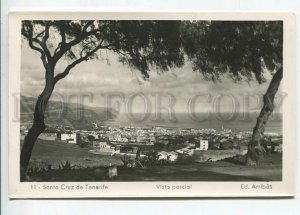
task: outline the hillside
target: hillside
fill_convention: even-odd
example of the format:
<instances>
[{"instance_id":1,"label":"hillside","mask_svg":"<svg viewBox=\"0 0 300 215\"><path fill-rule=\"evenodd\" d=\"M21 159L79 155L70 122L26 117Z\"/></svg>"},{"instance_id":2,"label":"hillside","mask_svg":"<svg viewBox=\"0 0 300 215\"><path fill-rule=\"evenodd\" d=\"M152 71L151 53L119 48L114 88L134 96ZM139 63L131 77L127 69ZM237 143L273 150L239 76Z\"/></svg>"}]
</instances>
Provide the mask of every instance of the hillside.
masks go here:
<instances>
[{"instance_id":1,"label":"hillside","mask_svg":"<svg viewBox=\"0 0 300 215\"><path fill-rule=\"evenodd\" d=\"M75 103L67 103L59 101L52 101L50 100L48 104L48 108L46 113L46 117L45 121L47 125L54 125L71 126L77 129L87 129L92 128L92 123L101 124L108 120L114 119L118 114L118 112L112 108L96 107L92 107L85 105L81 107ZM37 98L27 97L21 96L20 102L21 124L26 125L31 124L33 119L33 115L36 99Z\"/></svg>"}]
</instances>

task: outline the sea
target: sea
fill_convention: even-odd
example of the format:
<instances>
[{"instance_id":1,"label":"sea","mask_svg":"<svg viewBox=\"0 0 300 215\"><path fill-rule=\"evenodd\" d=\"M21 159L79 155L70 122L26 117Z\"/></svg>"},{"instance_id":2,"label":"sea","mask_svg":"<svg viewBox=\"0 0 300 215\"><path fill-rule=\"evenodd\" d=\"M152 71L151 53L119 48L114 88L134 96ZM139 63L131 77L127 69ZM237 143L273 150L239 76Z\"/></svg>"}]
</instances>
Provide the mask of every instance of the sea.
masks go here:
<instances>
[{"instance_id":1,"label":"sea","mask_svg":"<svg viewBox=\"0 0 300 215\"><path fill-rule=\"evenodd\" d=\"M254 126L255 126L257 118L260 113L198 113L192 116L191 114L185 113L177 113L172 115L168 114L154 115L156 114L148 114L136 113L132 114L120 113L117 117L112 120L106 121L105 124L109 126L128 126L145 128L154 127L179 128L183 128L206 129L211 128L217 130L226 129L230 129L235 132L252 132ZM273 113L270 117L265 127L265 132L274 132L282 134L282 113Z\"/></svg>"}]
</instances>

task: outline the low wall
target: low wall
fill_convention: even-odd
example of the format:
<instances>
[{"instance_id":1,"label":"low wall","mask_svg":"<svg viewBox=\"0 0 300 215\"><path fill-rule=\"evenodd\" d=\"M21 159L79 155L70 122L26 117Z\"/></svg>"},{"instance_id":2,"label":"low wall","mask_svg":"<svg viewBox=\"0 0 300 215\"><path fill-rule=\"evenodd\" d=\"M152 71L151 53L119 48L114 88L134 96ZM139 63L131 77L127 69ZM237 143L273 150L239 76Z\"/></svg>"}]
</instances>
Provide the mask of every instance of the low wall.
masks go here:
<instances>
[{"instance_id":1,"label":"low wall","mask_svg":"<svg viewBox=\"0 0 300 215\"><path fill-rule=\"evenodd\" d=\"M53 141L57 139L56 135L50 135L52 136L48 135L44 135L42 134L37 138L44 140Z\"/></svg>"},{"instance_id":2,"label":"low wall","mask_svg":"<svg viewBox=\"0 0 300 215\"><path fill-rule=\"evenodd\" d=\"M227 158L233 157L237 155L245 155L247 152L247 150L231 149L229 150L209 150L205 151L195 150L194 153L195 158L196 162L200 162L215 161L221 160Z\"/></svg>"}]
</instances>

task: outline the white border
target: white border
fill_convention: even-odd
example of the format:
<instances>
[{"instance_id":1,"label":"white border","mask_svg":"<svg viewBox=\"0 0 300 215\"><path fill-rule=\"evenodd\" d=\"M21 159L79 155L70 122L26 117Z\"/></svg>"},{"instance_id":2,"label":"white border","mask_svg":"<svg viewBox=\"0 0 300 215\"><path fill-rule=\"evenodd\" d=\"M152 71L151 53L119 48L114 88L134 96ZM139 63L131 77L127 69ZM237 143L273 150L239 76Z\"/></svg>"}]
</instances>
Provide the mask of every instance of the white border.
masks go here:
<instances>
[{"instance_id":1,"label":"white border","mask_svg":"<svg viewBox=\"0 0 300 215\"><path fill-rule=\"evenodd\" d=\"M296 104L295 97L295 82L296 78L295 67L295 18L293 14L289 13L223 13L185 12L169 13L153 12L141 12L137 13L129 12L124 13L96 12L82 13L84 12L69 13L31 12L21 13L15 12L10 14L9 43L9 132L9 170L10 176L9 185L11 198L90 198L103 197L107 198L120 197L225 197L238 197L242 196L246 197L257 196L293 196L295 191L295 142L296 138L295 125ZM43 183L19 183L19 156L14 156L20 154L19 143L19 124L12 122L13 113L12 110L14 100L12 94L20 92L20 44L21 40L20 27L20 21L23 19L131 19L181 19L220 20L284 20L284 48L283 52L284 60L284 77L282 82L283 92L287 92L288 95L283 105L283 114L284 118L283 123L284 148L283 165L283 182L269 182L273 185L273 190L240 190L242 182L161 182L161 184L193 184L193 190L185 191L159 191L155 187L159 182L89 182L90 185L106 184L109 188L109 192L105 191L94 191L46 191L39 190L33 192L30 188L31 184L43 185L41 184L63 184L59 182ZM261 184L261 182L251 182L248 184ZM67 183L70 184L86 184L77 182Z\"/></svg>"}]
</instances>

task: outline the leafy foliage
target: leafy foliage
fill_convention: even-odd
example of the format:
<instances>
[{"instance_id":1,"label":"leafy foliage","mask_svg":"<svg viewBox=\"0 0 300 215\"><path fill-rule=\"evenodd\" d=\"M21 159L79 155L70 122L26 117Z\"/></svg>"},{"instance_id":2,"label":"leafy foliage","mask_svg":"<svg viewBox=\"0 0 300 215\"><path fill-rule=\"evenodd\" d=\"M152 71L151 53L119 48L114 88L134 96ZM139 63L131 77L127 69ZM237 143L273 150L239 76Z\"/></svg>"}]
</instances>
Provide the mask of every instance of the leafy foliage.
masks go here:
<instances>
[{"instance_id":1,"label":"leafy foliage","mask_svg":"<svg viewBox=\"0 0 300 215\"><path fill-rule=\"evenodd\" d=\"M162 71L166 71L172 67L181 67L184 63L184 52L193 63L193 69L202 72L205 79L212 81L220 80L225 73L229 73L233 81L249 80L253 80L253 75L260 84L265 81L264 74L265 68L272 71L281 66L282 60L283 25L282 21L163 21L129 20L112 21L108 20L87 20L81 21L73 20L51 21L24 21L22 23L22 34L28 39L30 47L40 52L44 65L51 62L55 65L58 60L63 56L73 61L66 70L65 75L59 75L57 79L63 78L74 66L83 61L99 57L100 53L96 51L103 49L112 51L118 54L120 61L140 71L144 77L148 79L150 69L155 68Z\"/></svg>"},{"instance_id":2,"label":"leafy foliage","mask_svg":"<svg viewBox=\"0 0 300 215\"><path fill-rule=\"evenodd\" d=\"M178 67L183 65L184 59L184 55L181 48L180 31L181 22L177 21L109 21L99 20L101 21L92 20L78 21L74 20L70 21L66 20L60 21L30 21L26 20L22 22L22 35L28 39L31 48L41 53L41 57L46 68L50 62L53 66L52 71L57 61L63 57L74 61L66 68L65 72L57 76L58 80L65 77L74 66L83 61L99 57L98 50L109 50L118 54L121 62L125 63L134 68L140 70L144 78L149 78L148 72L153 67L162 71L166 71L171 67ZM48 39L50 35L53 39Z\"/></svg>"},{"instance_id":3,"label":"leafy foliage","mask_svg":"<svg viewBox=\"0 0 300 215\"><path fill-rule=\"evenodd\" d=\"M192 22L186 22L183 28L183 43L185 51L190 59L193 63L193 69L199 71L203 74L205 79L212 81L218 81L225 73L229 73L230 77L235 81L241 81L244 77L248 81L253 79L253 75L258 82L261 83L265 82L264 73L265 68L271 71L278 69L282 64L283 23L280 21L196 21Z\"/></svg>"}]
</instances>

